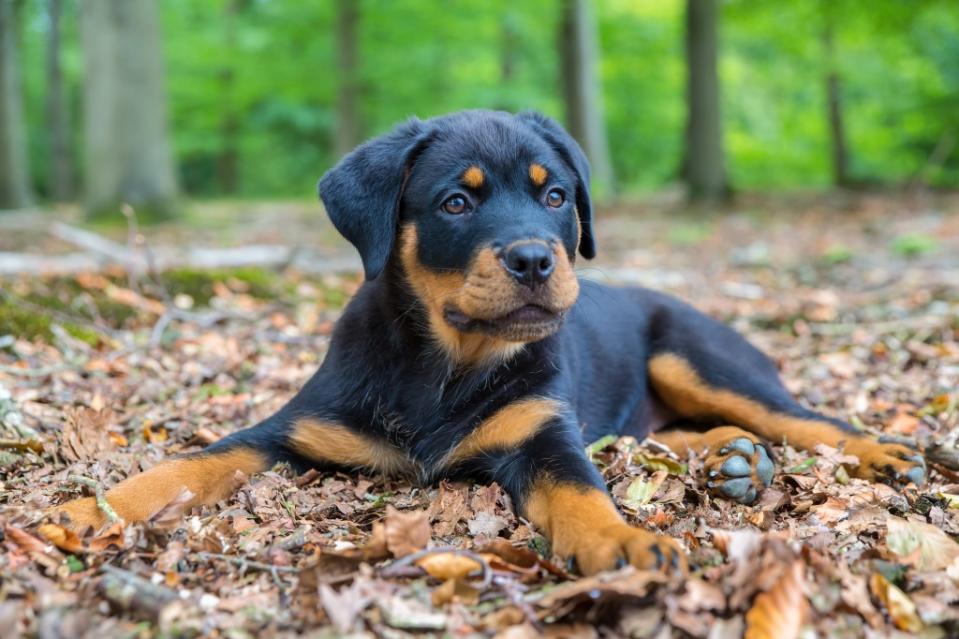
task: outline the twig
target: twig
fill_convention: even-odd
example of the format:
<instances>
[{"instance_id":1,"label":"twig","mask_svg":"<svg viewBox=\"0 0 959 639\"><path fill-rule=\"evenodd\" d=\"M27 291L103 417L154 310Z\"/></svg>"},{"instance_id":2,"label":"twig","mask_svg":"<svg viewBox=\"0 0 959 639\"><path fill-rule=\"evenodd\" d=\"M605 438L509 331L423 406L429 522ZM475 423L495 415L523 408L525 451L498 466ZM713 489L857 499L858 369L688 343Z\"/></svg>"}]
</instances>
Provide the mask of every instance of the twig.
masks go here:
<instances>
[{"instance_id":1,"label":"twig","mask_svg":"<svg viewBox=\"0 0 959 639\"><path fill-rule=\"evenodd\" d=\"M70 475L67 479L73 483L81 484L92 488L95 492L95 498L97 506L104 514L110 523L114 523L121 520L106 498L104 490L100 483L92 479L77 475Z\"/></svg>"},{"instance_id":2,"label":"twig","mask_svg":"<svg viewBox=\"0 0 959 639\"><path fill-rule=\"evenodd\" d=\"M234 556L216 553L202 551L195 554L195 556L200 559L206 561L213 559L219 559L237 565L241 570L252 569L269 573L278 587L283 588L290 587L287 583L282 581L279 577L279 573L287 573L298 574L300 569L293 566L278 566L248 559L241 556Z\"/></svg>"},{"instance_id":3,"label":"twig","mask_svg":"<svg viewBox=\"0 0 959 639\"><path fill-rule=\"evenodd\" d=\"M102 256L110 261L121 260L126 261L131 259L131 254L124 246L118 243L87 230L56 222L50 228L51 234L60 239Z\"/></svg>"},{"instance_id":4,"label":"twig","mask_svg":"<svg viewBox=\"0 0 959 639\"><path fill-rule=\"evenodd\" d=\"M131 572L107 564L100 567L105 574L99 585L99 589L109 601L125 610L138 611L157 621L174 616L180 611L180 607L189 604L181 598L177 592L152 582Z\"/></svg>"}]
</instances>

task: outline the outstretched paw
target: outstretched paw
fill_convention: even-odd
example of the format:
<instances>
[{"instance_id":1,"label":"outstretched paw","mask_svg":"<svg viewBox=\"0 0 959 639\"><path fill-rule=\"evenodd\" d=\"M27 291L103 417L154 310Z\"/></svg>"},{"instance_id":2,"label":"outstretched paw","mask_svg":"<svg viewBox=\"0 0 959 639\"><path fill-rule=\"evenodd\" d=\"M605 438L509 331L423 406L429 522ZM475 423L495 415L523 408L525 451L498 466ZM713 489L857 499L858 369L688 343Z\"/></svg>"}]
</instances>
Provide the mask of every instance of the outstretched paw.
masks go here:
<instances>
[{"instance_id":1,"label":"outstretched paw","mask_svg":"<svg viewBox=\"0 0 959 639\"><path fill-rule=\"evenodd\" d=\"M773 478L775 466L770 453L758 438L744 431L741 431L733 437L710 447L704 466L707 479L707 487L715 494L747 505L753 503L760 492L769 486Z\"/></svg>"},{"instance_id":2,"label":"outstretched paw","mask_svg":"<svg viewBox=\"0 0 959 639\"><path fill-rule=\"evenodd\" d=\"M882 443L864 438L846 445L845 451L859 458L860 464L851 470L854 477L899 486L911 483L921 487L925 482L927 477L926 463L923 456L915 450L901 444Z\"/></svg>"},{"instance_id":3,"label":"outstretched paw","mask_svg":"<svg viewBox=\"0 0 959 639\"><path fill-rule=\"evenodd\" d=\"M640 569L658 571L668 574L673 573L684 574L689 570L684 552L677 542L673 539L622 523L599 530L581 539L569 557L570 565L578 569L583 575L590 575L605 570L611 570L630 565Z\"/></svg>"}]
</instances>

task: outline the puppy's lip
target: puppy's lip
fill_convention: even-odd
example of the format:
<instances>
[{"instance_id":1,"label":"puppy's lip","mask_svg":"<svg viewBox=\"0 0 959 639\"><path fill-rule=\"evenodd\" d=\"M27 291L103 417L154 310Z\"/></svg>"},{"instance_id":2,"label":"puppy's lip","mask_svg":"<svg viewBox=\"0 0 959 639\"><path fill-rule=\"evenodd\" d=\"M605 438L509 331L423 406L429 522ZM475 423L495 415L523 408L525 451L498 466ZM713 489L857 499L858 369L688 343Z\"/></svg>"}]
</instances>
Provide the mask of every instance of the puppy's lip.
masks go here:
<instances>
[{"instance_id":1,"label":"puppy's lip","mask_svg":"<svg viewBox=\"0 0 959 639\"><path fill-rule=\"evenodd\" d=\"M445 320L456 328L466 331L478 331L490 333L495 333L504 329L521 326L546 326L560 323L565 318L566 310L555 311L537 304L525 304L501 316L490 319L481 319L473 318L459 310L454 308L445 309L444 316Z\"/></svg>"}]
</instances>

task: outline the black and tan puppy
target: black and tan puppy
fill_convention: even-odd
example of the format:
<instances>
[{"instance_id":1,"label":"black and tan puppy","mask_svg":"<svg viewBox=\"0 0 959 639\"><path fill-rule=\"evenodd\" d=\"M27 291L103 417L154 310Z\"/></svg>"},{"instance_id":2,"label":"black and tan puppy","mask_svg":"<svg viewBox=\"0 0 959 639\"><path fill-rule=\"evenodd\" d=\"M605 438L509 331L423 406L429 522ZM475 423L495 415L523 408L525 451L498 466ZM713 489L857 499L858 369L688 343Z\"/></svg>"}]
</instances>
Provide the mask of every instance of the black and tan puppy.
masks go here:
<instances>
[{"instance_id":1,"label":"black and tan puppy","mask_svg":"<svg viewBox=\"0 0 959 639\"><path fill-rule=\"evenodd\" d=\"M906 447L878 443L839 421L802 408L784 389L771 362L736 333L669 296L637 288L612 288L578 280L572 268L577 253L588 259L595 254L587 164L580 148L554 121L537 114L468 111L426 121L413 120L355 150L321 180L319 191L334 225L361 253L367 281L343 313L321 368L283 409L257 426L235 433L200 453L169 460L110 489L106 498L128 522L148 518L188 488L196 505L216 503L232 491L235 472L256 473L284 460L298 468L341 469L407 474L427 484L446 477L498 483L509 493L517 510L547 535L556 553L574 559L582 572L592 573L627 562L639 567L683 568L684 556L675 541L627 524L618 513L599 473L584 453L585 444L608 434L644 437L651 432L678 452L705 450L708 486L718 494L749 504L771 480L774 467L762 440L809 449L821 442L859 457L855 474L864 479L921 483L926 473L923 458ZM100 525L103 519L92 497L62 505L76 526Z\"/></svg>"}]
</instances>

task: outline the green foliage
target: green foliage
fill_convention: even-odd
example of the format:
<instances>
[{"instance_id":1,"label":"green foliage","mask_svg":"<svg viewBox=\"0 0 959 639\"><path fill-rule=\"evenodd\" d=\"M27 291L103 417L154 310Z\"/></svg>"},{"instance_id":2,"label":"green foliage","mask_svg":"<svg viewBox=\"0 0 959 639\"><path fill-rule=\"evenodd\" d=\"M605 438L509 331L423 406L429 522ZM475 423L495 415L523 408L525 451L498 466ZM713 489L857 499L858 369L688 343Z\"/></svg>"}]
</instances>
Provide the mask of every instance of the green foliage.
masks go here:
<instances>
[{"instance_id":1,"label":"green foliage","mask_svg":"<svg viewBox=\"0 0 959 639\"><path fill-rule=\"evenodd\" d=\"M735 187L753 189L828 185L831 175L824 77L831 67L839 73L853 178L863 182L902 183L918 175L937 186L959 186L959 15L954 0L795 0L726 0L722 2L720 67L728 171ZM335 3L264 0L166 0L161 4L170 119L182 187L193 196L221 196L232 188L224 168L235 151L238 196L313 197L317 177L337 160L333 151L339 78L336 54ZM364 136L376 135L409 116L426 117L462 108L536 109L563 118L557 49L559 0L453 0L449 2L360 0L359 43L360 118ZM678 179L682 160L685 121L684 0L602 0L595 4L602 52L600 67L607 126L617 176L628 190L655 189ZM22 54L33 172L42 193L48 164L44 125L44 2L27 2ZM82 61L79 50L78 4L67 2L64 18L64 64L79 143ZM835 55L830 59L822 42L828 11L834 26Z\"/></svg>"},{"instance_id":2,"label":"green foliage","mask_svg":"<svg viewBox=\"0 0 959 639\"><path fill-rule=\"evenodd\" d=\"M232 290L243 292L260 299L270 299L278 297L283 291L283 281L279 274L274 271L255 267L243 267L232 269L175 269L164 272L161 277L163 284L172 296L183 294L192 298L195 304L202 306L208 305L215 293L214 289L215 283L224 283Z\"/></svg>"},{"instance_id":3,"label":"green foliage","mask_svg":"<svg viewBox=\"0 0 959 639\"><path fill-rule=\"evenodd\" d=\"M98 333L84 326L68 322L56 322L51 315L35 312L13 301L2 299L0 303L0 335L12 335L16 337L29 340L40 339L51 344L54 338L53 327L55 323L60 324L66 333L74 338L95 346L99 340Z\"/></svg>"},{"instance_id":4,"label":"green foliage","mask_svg":"<svg viewBox=\"0 0 959 639\"><path fill-rule=\"evenodd\" d=\"M909 233L898 237L892 242L892 250L898 255L911 258L916 257L920 257L934 251L938 245L934 238L920 233Z\"/></svg>"}]
</instances>

